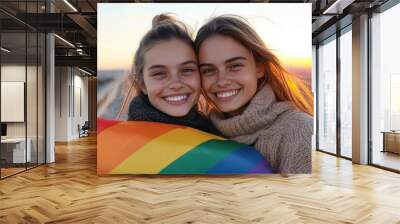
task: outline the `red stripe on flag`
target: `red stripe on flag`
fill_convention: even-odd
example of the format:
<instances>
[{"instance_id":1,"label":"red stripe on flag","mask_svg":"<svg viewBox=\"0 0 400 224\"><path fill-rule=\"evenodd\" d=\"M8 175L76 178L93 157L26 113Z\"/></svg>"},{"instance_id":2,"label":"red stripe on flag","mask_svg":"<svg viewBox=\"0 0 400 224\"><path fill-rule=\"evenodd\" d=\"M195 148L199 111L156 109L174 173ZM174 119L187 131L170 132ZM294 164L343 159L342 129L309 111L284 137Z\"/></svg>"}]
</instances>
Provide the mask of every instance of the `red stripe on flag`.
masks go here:
<instances>
[{"instance_id":1,"label":"red stripe on flag","mask_svg":"<svg viewBox=\"0 0 400 224\"><path fill-rule=\"evenodd\" d=\"M100 118L97 118L97 133L99 134L105 129L121 122L122 121L114 120L108 120Z\"/></svg>"}]
</instances>

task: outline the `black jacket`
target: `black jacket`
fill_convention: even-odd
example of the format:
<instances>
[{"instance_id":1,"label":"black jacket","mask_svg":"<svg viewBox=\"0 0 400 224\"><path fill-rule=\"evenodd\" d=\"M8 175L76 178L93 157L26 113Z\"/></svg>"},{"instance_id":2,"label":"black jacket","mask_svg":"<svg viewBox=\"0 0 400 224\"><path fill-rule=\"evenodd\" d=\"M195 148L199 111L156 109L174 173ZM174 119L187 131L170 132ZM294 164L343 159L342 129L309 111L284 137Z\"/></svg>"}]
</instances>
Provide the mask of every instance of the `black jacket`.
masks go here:
<instances>
[{"instance_id":1,"label":"black jacket","mask_svg":"<svg viewBox=\"0 0 400 224\"><path fill-rule=\"evenodd\" d=\"M153 106L150 102L146 94L141 93L137 96L133 98L129 105L128 120L133 121L150 121L164 123L181 125L190 127L204 131L212 134L221 135L219 131L217 130L206 116L197 109L197 106L195 106L190 110L188 114L182 117L173 117L166 114L160 111Z\"/></svg>"}]
</instances>

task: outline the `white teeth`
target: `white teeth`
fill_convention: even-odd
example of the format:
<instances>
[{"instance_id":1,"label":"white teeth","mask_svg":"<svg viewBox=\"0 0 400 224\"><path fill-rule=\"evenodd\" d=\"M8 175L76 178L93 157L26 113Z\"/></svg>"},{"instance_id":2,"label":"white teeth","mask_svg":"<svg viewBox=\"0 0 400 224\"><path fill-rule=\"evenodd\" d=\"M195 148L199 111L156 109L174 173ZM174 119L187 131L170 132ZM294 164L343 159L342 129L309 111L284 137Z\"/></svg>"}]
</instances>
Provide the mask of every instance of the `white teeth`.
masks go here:
<instances>
[{"instance_id":1,"label":"white teeth","mask_svg":"<svg viewBox=\"0 0 400 224\"><path fill-rule=\"evenodd\" d=\"M218 98L223 98L232 96L238 94L239 90L233 90L231 91L223 92L219 92L216 94Z\"/></svg>"},{"instance_id":2,"label":"white teeth","mask_svg":"<svg viewBox=\"0 0 400 224\"><path fill-rule=\"evenodd\" d=\"M185 100L188 96L189 95L179 95L177 96L171 96L165 97L165 100L169 101L174 102Z\"/></svg>"}]
</instances>

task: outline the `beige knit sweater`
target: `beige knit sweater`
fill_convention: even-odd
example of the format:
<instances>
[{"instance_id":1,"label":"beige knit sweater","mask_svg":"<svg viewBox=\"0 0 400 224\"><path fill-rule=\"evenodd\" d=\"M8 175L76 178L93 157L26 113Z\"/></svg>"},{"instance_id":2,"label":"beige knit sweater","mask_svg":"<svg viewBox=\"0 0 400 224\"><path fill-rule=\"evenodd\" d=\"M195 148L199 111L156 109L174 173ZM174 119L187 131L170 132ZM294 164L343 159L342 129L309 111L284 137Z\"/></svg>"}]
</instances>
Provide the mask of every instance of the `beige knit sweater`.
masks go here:
<instances>
[{"instance_id":1,"label":"beige knit sweater","mask_svg":"<svg viewBox=\"0 0 400 224\"><path fill-rule=\"evenodd\" d=\"M281 173L311 173L311 140L313 132L313 118L307 114L296 110L289 102L277 102L273 91L269 84L260 89L243 112L239 115L229 118L225 118L222 114L214 111L210 113L210 117L215 126L220 130L222 134L229 138L245 144L252 145L263 155L267 158L274 170Z\"/></svg>"}]
</instances>

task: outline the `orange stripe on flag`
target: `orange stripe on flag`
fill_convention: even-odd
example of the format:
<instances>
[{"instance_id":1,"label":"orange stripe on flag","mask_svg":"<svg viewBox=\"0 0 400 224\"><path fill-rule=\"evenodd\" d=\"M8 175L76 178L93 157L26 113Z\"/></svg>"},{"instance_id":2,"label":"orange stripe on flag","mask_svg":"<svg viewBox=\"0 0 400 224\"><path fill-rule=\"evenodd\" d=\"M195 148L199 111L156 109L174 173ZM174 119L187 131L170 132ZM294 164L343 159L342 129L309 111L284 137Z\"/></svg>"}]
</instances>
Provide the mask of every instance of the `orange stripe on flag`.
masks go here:
<instances>
[{"instance_id":1,"label":"orange stripe on flag","mask_svg":"<svg viewBox=\"0 0 400 224\"><path fill-rule=\"evenodd\" d=\"M98 174L104 174L109 172L127 158L133 153L147 143L151 141L155 138L175 128L186 128L182 126L161 124L153 122L130 121L126 121L110 126L97 135L97 170Z\"/></svg>"}]
</instances>

